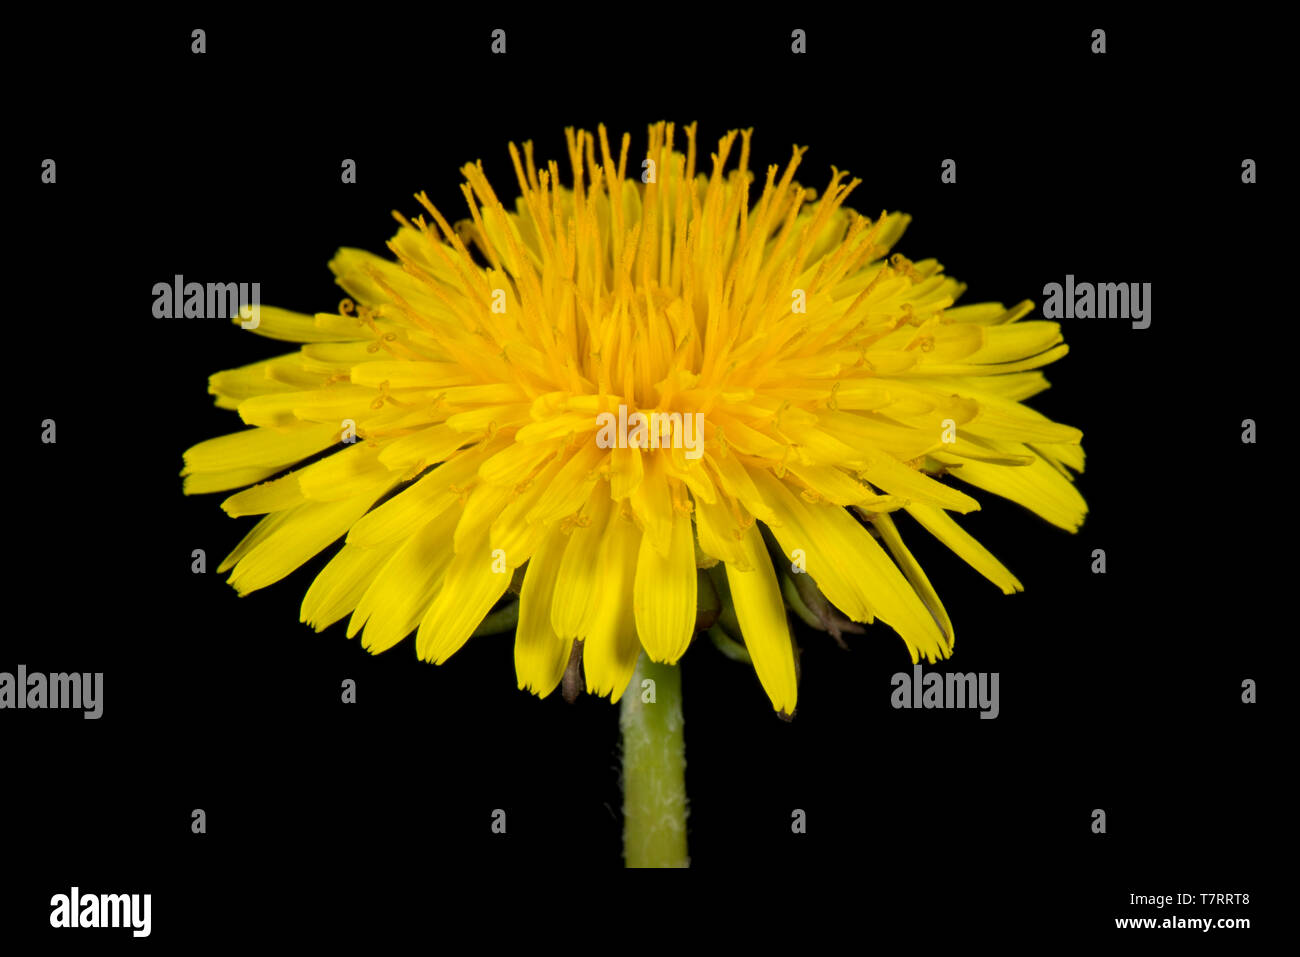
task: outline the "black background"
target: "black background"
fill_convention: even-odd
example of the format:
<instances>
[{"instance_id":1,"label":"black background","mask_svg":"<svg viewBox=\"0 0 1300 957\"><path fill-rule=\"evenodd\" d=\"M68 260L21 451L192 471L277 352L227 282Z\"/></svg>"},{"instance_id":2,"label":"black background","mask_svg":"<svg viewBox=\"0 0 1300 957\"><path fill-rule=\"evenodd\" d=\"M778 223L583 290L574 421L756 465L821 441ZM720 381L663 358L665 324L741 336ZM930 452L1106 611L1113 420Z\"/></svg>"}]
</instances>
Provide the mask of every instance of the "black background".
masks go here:
<instances>
[{"instance_id":1,"label":"black background","mask_svg":"<svg viewBox=\"0 0 1300 957\"><path fill-rule=\"evenodd\" d=\"M69 31L52 21L31 25L20 42L35 70L17 83L6 160L18 271L10 274L9 399L17 425L11 458L10 617L0 639L0 671L104 671L104 717L22 710L0 713L7 894L0 894L5 939L48 931L49 896L69 889L152 892L155 942L270 930L366 928L390 909L423 920L460 918L454 894L489 902L563 897L532 930L562 936L609 904L643 930L686 898L741 926L764 918L798 924L834 894L834 916L865 940L899 926L976 932L995 942L1029 927L1054 935L1158 933L1114 930L1113 917L1167 915L1128 906L1129 893L1250 892L1252 903L1214 912L1254 920L1233 946L1261 936L1276 829L1280 648L1293 630L1280 616L1287 507L1279 469L1289 241L1278 243L1283 166L1268 23L1149 25L1110 16L955 21L919 13L668 21L630 7L604 15L450 21L440 13L367 24L190 18ZM181 496L181 452L241 424L205 393L208 374L290 350L219 321L152 319L152 285L178 273L197 281L261 281L263 302L305 312L330 311L342 296L325 265L339 245L381 252L420 188L444 211L462 210L459 166L480 157L502 198L516 195L506 142L534 139L539 159L565 160L564 126L632 131L634 155L655 120L698 121L702 159L727 129L755 127L752 169L787 161L792 143L810 146L797 179L820 190L834 165L864 179L849 205L914 215L899 252L938 259L969 287L963 302L1042 300L1048 281L1151 282L1152 327L1135 331L1126 320L1064 320L1070 355L1046 370L1053 387L1030 404L1085 433L1087 522L1074 537L989 494L963 523L1022 579L1027 591L1006 598L913 523L902 530L951 614L959 637L950 670L1000 672L1001 716L890 708L890 675L911 667L903 641L879 625L841 651L826 635L804 631L799 713L778 721L752 672L699 643L683 659L692 866L727 876L654 896L599 878L621 863L616 709L603 699L539 700L516 689L510 636L474 639L441 668L417 662L412 639L374 658L336 626L319 636L297 621L302 594L332 550L283 581L242 600L216 575L190 573L192 548L216 565L254 521L227 519L216 496ZM127 932L80 931L77 944L120 942ZM792 27L808 29L808 55L789 53ZM495 27L508 30L507 56L487 52ZM1088 52L1094 26L1108 29L1108 53ZM1242 679L1260 682L1260 704L1241 703ZM57 185L38 182L43 158L58 160ZM207 55L189 53L193 27L207 29ZM357 160L358 184L339 183L342 158ZM1259 445L1239 441L1245 417L1259 422ZM1259 184L1241 184L1243 158L1259 162ZM42 419L58 421L57 445L38 441ZM358 704L340 704L342 679L357 680ZM940 162L957 159L958 183L940 184ZM191 834L191 809L207 811L208 834ZM507 810L508 834L489 832L494 808ZM807 811L808 833L791 834L791 809ZM1108 833L1090 833L1092 809L1106 809ZM1106 549L1107 574L1090 573L1092 549Z\"/></svg>"}]
</instances>

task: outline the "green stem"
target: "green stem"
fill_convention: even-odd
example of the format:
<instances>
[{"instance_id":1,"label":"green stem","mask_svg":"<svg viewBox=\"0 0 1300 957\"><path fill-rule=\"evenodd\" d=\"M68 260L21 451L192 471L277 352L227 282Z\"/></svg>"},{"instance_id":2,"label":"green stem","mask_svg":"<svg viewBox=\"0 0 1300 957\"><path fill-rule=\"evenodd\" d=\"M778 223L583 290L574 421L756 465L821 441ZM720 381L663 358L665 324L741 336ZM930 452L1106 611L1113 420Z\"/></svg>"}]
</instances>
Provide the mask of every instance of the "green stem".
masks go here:
<instances>
[{"instance_id":1,"label":"green stem","mask_svg":"<svg viewBox=\"0 0 1300 957\"><path fill-rule=\"evenodd\" d=\"M642 653L631 682L621 701L620 726L623 747L624 853L626 867L687 867L685 763L680 671L676 666L653 663ZM648 679L653 685L642 685Z\"/></svg>"}]
</instances>

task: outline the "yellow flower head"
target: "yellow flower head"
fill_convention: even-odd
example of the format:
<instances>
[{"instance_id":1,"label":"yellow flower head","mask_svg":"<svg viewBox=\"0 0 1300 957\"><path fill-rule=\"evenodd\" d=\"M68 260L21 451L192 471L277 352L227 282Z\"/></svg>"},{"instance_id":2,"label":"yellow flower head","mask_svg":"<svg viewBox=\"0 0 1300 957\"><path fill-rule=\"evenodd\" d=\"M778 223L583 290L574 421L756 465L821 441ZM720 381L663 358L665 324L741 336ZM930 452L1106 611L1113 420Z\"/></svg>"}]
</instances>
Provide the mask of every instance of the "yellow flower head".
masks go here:
<instances>
[{"instance_id":1,"label":"yellow flower head","mask_svg":"<svg viewBox=\"0 0 1300 957\"><path fill-rule=\"evenodd\" d=\"M416 629L418 656L440 664L462 646L515 582L520 594L514 654L519 686L545 696L558 685L578 645L588 690L619 699L642 649L655 661L676 662L696 632L701 568L723 573L745 648L776 710L794 712L796 672L782 583L805 573L833 608L857 623L880 619L904 639L914 660L946 658L953 646L953 627L930 583L902 541L892 515L902 509L1008 594L1022 586L948 515L980 506L942 476L1018 501L1058 526L1075 531L1087 510L1067 471L1083 468L1080 431L1051 421L1020 403L1048 386L1039 368L1066 354L1058 323L1022 320L1033 305L952 305L965 287L944 275L938 261L885 257L909 221L899 213L866 218L843 205L858 182L835 170L820 197L794 181L800 148L783 171L769 167L759 201L750 206L749 131L723 136L707 172L698 172L694 125L686 128L686 155L674 151L674 126L652 125L646 157L628 170L630 136L612 153L605 132L566 131L573 187L562 186L556 162L538 170L530 143L509 150L522 195L508 211L476 163L463 168L470 218L453 225L421 194L428 215L406 220L388 245L397 262L343 248L329 265L349 297L336 312L310 316L263 306L254 332L303 345L292 353L212 376L209 390L251 428L195 445L185 455L186 493L243 489L222 504L231 516L264 516L219 568L242 595L277 581L346 534L346 542L310 586L301 619L319 630L351 614L347 632L373 653L388 649ZM329 449L336 450L278 478L276 473ZM739 146L738 168L723 171Z\"/></svg>"}]
</instances>

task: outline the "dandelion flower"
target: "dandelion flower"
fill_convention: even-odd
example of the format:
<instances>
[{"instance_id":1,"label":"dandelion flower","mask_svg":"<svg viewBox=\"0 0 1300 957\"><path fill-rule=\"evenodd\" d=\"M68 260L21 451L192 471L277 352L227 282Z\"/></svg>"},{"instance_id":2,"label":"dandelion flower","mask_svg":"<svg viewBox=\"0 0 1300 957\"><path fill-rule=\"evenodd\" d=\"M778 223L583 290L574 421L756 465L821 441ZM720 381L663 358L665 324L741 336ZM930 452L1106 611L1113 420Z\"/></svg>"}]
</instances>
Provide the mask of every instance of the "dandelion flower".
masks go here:
<instances>
[{"instance_id":1,"label":"dandelion flower","mask_svg":"<svg viewBox=\"0 0 1300 957\"><path fill-rule=\"evenodd\" d=\"M694 125L685 128L685 153L676 152L674 126L652 125L647 153L628 175L630 136L613 152L605 134L566 130L572 185L563 187L557 162L537 168L531 143L509 149L521 196L508 209L476 163L462 167L469 218L453 224L421 193L424 215L399 220L389 259L345 247L329 265L347 296L334 313L310 315L262 306L256 334L302 345L293 352L212 376L209 390L249 428L195 445L185 454L185 493L236 492L222 503L229 516L263 516L220 567L241 595L272 584L345 537L304 598L300 617L319 631L347 617L347 634L377 654L415 632L419 658L441 664L462 647L514 587L519 592L514 657L519 687L547 696L579 660L587 690L617 701L629 686L642 651L652 663L677 663L700 625L701 590L718 583L759 681L777 711L794 713L798 685L786 601L825 624L882 622L903 639L914 661L948 657L955 633L937 593L899 535L903 511L1007 594L1022 584L951 516L979 509L976 490L1012 499L1065 530L1077 530L1087 509L1070 476L1083 467L1080 433L1021 404L1048 386L1040 369L1066 353L1058 323L1024 320L1033 303L953 305L965 289L935 262L888 255L910 219L894 212L869 219L844 205L859 181L835 169L820 196L793 180L803 149L781 170L770 166L757 202L751 205L750 130L722 136L707 172L698 169ZM634 432L626 443L597 442L601 428L619 411L665 422L700 421L700 449Z\"/></svg>"}]
</instances>

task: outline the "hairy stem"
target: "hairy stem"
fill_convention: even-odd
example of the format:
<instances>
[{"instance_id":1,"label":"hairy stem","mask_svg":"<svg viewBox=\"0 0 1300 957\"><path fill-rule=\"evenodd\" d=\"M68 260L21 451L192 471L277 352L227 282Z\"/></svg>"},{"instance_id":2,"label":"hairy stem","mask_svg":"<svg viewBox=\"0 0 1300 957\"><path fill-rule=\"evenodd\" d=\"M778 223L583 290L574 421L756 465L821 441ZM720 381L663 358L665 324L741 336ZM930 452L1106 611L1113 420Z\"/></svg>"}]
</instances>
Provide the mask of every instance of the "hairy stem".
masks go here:
<instances>
[{"instance_id":1,"label":"hairy stem","mask_svg":"<svg viewBox=\"0 0 1300 957\"><path fill-rule=\"evenodd\" d=\"M689 867L687 852L685 766L680 670L676 666L653 663L642 653L632 680L621 701L620 726L622 736L624 811L624 855L626 867Z\"/></svg>"}]
</instances>

